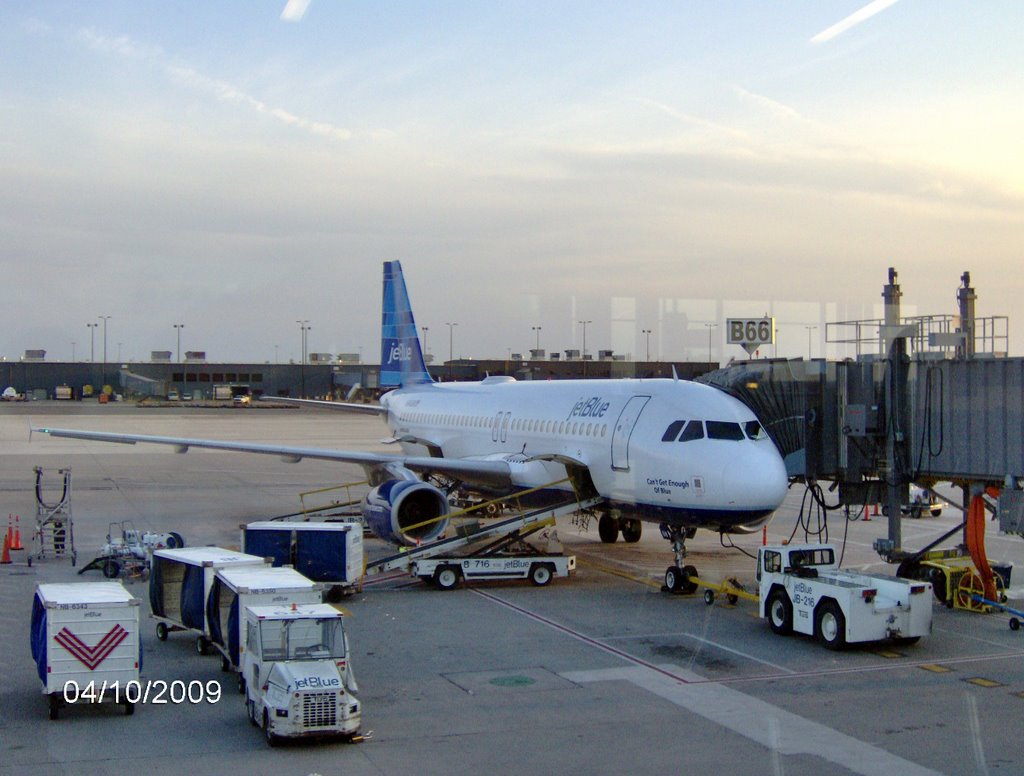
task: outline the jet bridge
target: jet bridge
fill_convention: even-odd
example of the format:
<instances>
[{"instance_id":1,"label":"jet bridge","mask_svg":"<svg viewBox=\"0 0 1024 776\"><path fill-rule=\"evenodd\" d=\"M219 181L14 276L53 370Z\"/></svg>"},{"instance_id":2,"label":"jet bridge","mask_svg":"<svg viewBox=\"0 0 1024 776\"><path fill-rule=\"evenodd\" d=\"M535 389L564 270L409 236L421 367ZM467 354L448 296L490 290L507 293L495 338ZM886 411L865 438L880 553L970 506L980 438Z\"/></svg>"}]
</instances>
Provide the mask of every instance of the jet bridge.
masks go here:
<instances>
[{"instance_id":1,"label":"jet bridge","mask_svg":"<svg viewBox=\"0 0 1024 776\"><path fill-rule=\"evenodd\" d=\"M880 554L890 560L905 557L900 536L900 507L907 503L910 483L928 487L945 480L962 488L964 514L973 498L998 488L1005 531L1024 534L1024 410L1024 359L1005 357L1005 318L977 319L973 316L974 291L965 272L960 293L961 315L953 320L934 316L904 319L899 316L900 290L892 268L885 289L886 317L883 321L842 323L830 331L829 342L854 343L857 356L843 361L771 359L736 363L698 379L736 396L753 409L783 455L790 477L808 482L832 481L841 505L886 504L889 517L889 536L875 543ZM844 337L851 328L862 338L855 341Z\"/></svg>"}]
</instances>

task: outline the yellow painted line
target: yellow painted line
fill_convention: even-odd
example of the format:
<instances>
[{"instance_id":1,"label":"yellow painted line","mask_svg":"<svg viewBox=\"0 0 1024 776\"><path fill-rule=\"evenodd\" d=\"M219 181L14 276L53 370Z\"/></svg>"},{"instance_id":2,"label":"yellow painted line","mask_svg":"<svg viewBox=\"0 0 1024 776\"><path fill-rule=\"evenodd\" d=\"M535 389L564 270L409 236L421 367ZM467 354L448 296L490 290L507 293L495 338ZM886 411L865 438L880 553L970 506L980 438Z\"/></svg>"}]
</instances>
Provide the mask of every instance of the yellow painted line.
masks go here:
<instances>
[{"instance_id":1,"label":"yellow painted line","mask_svg":"<svg viewBox=\"0 0 1024 776\"><path fill-rule=\"evenodd\" d=\"M660 590L662 586L661 581L655 581L647 577L639 576L635 574L591 561L591 560L577 556L577 565L586 567L648 586Z\"/></svg>"},{"instance_id":2,"label":"yellow painted line","mask_svg":"<svg viewBox=\"0 0 1024 776\"><path fill-rule=\"evenodd\" d=\"M890 659L894 659L903 657L907 656L905 655L906 654L888 650L879 650L874 653L880 657Z\"/></svg>"},{"instance_id":3,"label":"yellow painted line","mask_svg":"<svg viewBox=\"0 0 1024 776\"><path fill-rule=\"evenodd\" d=\"M919 666L919 667L925 670L930 671L936 673L948 673L953 671L953 669L949 667L944 665L934 664L923 664Z\"/></svg>"},{"instance_id":4,"label":"yellow painted line","mask_svg":"<svg viewBox=\"0 0 1024 776\"><path fill-rule=\"evenodd\" d=\"M969 683L982 687L989 688L1002 687L1002 683L980 677L976 677L963 680Z\"/></svg>"}]
</instances>

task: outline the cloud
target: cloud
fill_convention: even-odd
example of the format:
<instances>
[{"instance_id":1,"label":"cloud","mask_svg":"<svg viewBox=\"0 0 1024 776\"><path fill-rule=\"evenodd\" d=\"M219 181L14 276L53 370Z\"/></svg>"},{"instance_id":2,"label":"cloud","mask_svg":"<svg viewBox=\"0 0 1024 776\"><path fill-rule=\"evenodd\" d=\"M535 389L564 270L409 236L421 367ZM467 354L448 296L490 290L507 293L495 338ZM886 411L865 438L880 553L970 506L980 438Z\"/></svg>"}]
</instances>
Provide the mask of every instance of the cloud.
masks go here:
<instances>
[{"instance_id":1,"label":"cloud","mask_svg":"<svg viewBox=\"0 0 1024 776\"><path fill-rule=\"evenodd\" d=\"M280 16L282 21L297 22L302 20L310 4L310 0L288 0Z\"/></svg>"},{"instance_id":2,"label":"cloud","mask_svg":"<svg viewBox=\"0 0 1024 776\"><path fill-rule=\"evenodd\" d=\"M897 2L897 0L874 0L842 20L821 32L811 38L810 42L815 44L827 42L859 24L869 19Z\"/></svg>"},{"instance_id":3,"label":"cloud","mask_svg":"<svg viewBox=\"0 0 1024 776\"><path fill-rule=\"evenodd\" d=\"M127 59L148 61L160 66L167 77L178 84L212 95L221 101L237 104L293 127L318 136L328 137L342 141L352 140L352 130L325 122L298 116L283 108L269 105L245 92L231 83L208 76L185 64L170 61L160 48L143 45L125 36L107 36L92 28L86 28L79 31L79 38L97 51Z\"/></svg>"}]
</instances>

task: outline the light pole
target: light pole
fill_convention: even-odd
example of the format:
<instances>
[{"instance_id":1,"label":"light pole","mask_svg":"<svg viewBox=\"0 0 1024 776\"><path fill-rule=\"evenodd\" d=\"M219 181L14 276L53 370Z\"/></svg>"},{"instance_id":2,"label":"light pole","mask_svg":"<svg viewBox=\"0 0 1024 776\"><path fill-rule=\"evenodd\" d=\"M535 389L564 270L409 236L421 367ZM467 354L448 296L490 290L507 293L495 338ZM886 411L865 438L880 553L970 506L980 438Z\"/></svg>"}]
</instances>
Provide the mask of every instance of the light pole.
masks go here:
<instances>
[{"instance_id":1,"label":"light pole","mask_svg":"<svg viewBox=\"0 0 1024 776\"><path fill-rule=\"evenodd\" d=\"M449 342L450 346L448 370L449 374L449 381L453 380L452 372L453 350L453 333L454 327L458 325L458 323L445 322L447 323L445 325L449 327Z\"/></svg>"},{"instance_id":2,"label":"light pole","mask_svg":"<svg viewBox=\"0 0 1024 776\"><path fill-rule=\"evenodd\" d=\"M90 331L90 363L94 363L95 359L94 348L94 339L95 329L100 325L97 323L88 323L86 324Z\"/></svg>"},{"instance_id":3,"label":"light pole","mask_svg":"<svg viewBox=\"0 0 1024 776\"><path fill-rule=\"evenodd\" d=\"M711 359L712 349L712 337L713 329L718 327L718 323L706 323L704 324L708 329L709 338L708 341L708 362L712 364L712 357Z\"/></svg>"},{"instance_id":4,"label":"light pole","mask_svg":"<svg viewBox=\"0 0 1024 776\"><path fill-rule=\"evenodd\" d=\"M423 325L423 353L425 362L426 362L429 351L427 343L428 337L429 327Z\"/></svg>"},{"instance_id":5,"label":"light pole","mask_svg":"<svg viewBox=\"0 0 1024 776\"><path fill-rule=\"evenodd\" d=\"M534 326L530 328L536 333L536 342L535 354L538 358L540 349L539 346L540 338L541 326Z\"/></svg>"},{"instance_id":6,"label":"light pole","mask_svg":"<svg viewBox=\"0 0 1024 776\"><path fill-rule=\"evenodd\" d=\"M811 332L819 327L815 326L805 326L808 332L808 360L811 360Z\"/></svg>"},{"instance_id":7,"label":"light pole","mask_svg":"<svg viewBox=\"0 0 1024 776\"><path fill-rule=\"evenodd\" d=\"M177 359L178 363L181 363L181 331L184 327L183 323L180 324L173 324L173 328L177 329L176 330L177 340Z\"/></svg>"},{"instance_id":8,"label":"light pole","mask_svg":"<svg viewBox=\"0 0 1024 776\"><path fill-rule=\"evenodd\" d=\"M75 360L75 351L76 343L75 341L71 341L72 349L72 362L76 361Z\"/></svg>"},{"instance_id":9,"label":"light pole","mask_svg":"<svg viewBox=\"0 0 1024 776\"><path fill-rule=\"evenodd\" d=\"M582 348L583 370L583 375L586 376L587 370L587 362L586 355L587 357L586 340L586 326L593 322L590 320L586 320L582 321L578 321L578 324L582 325Z\"/></svg>"},{"instance_id":10,"label":"light pole","mask_svg":"<svg viewBox=\"0 0 1024 776\"><path fill-rule=\"evenodd\" d=\"M301 397L306 399L304 367L306 362L307 346L307 334L311 327L308 320L299 320L295 322L300 325L301 337L300 377L301 387L300 386Z\"/></svg>"},{"instance_id":11,"label":"light pole","mask_svg":"<svg viewBox=\"0 0 1024 776\"><path fill-rule=\"evenodd\" d=\"M102 378L102 383L104 387L106 384L106 375L105 373L107 361L107 322L112 316L107 315L102 317L102 315L97 317L103 321L103 355Z\"/></svg>"},{"instance_id":12,"label":"light pole","mask_svg":"<svg viewBox=\"0 0 1024 776\"><path fill-rule=\"evenodd\" d=\"M650 362L650 336L653 330L646 329L642 329L642 333L646 334L646 358L647 362Z\"/></svg>"}]
</instances>

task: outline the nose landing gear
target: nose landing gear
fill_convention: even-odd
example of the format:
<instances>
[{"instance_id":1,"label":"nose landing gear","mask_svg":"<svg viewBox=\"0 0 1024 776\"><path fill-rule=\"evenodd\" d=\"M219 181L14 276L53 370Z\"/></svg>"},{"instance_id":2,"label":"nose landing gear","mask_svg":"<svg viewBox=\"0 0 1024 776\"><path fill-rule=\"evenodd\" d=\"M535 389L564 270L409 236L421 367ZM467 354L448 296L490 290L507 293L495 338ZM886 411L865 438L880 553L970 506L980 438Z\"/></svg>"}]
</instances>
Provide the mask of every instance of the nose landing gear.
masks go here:
<instances>
[{"instance_id":1,"label":"nose landing gear","mask_svg":"<svg viewBox=\"0 0 1024 776\"><path fill-rule=\"evenodd\" d=\"M662 523L660 529L662 536L672 543L672 547L675 557L675 563L666 570L665 577L665 583L662 588L663 592L691 594L699 588L697 582L692 581L698 577L696 568L691 565L683 565L683 560L686 556L685 541L695 535L696 529L692 527L683 528Z\"/></svg>"}]
</instances>

